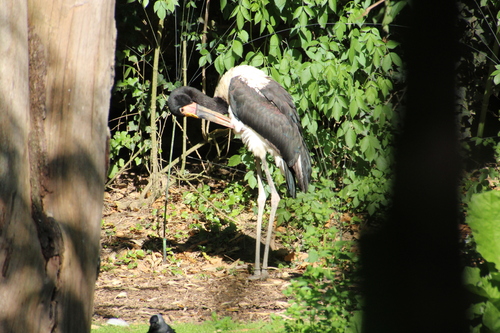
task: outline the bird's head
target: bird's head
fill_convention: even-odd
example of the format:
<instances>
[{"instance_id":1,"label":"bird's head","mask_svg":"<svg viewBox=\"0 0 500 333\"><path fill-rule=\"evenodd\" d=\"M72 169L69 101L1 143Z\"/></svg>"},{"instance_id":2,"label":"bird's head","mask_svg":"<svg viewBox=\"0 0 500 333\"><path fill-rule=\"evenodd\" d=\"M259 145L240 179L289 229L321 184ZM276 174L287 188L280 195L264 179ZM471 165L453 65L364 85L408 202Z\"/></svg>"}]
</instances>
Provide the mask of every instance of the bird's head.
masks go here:
<instances>
[{"instance_id":1,"label":"bird's head","mask_svg":"<svg viewBox=\"0 0 500 333\"><path fill-rule=\"evenodd\" d=\"M150 323L151 327L156 328L160 326L161 322L163 322L163 317L162 319L161 315L153 315L150 319Z\"/></svg>"},{"instance_id":2,"label":"bird's head","mask_svg":"<svg viewBox=\"0 0 500 333\"><path fill-rule=\"evenodd\" d=\"M191 117L203 119L216 123L229 128L233 128L230 118L223 114L222 112L227 110L227 105L222 105L213 99L207 96L194 88L188 87L181 87L174 90L170 95L168 101L168 106L173 115Z\"/></svg>"},{"instance_id":3,"label":"bird's head","mask_svg":"<svg viewBox=\"0 0 500 333\"><path fill-rule=\"evenodd\" d=\"M155 314L157 315L153 315L150 319L150 327L148 331L148 333L175 333L175 330L168 325L163 318L161 314Z\"/></svg>"}]
</instances>

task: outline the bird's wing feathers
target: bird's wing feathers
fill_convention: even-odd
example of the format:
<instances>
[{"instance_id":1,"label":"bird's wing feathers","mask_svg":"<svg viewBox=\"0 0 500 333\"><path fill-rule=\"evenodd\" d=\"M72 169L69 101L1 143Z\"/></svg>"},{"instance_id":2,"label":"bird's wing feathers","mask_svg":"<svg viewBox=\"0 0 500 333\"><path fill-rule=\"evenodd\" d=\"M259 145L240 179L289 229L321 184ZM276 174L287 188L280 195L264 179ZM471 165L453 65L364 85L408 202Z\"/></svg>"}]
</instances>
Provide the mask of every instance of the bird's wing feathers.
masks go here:
<instances>
[{"instance_id":1,"label":"bird's wing feathers","mask_svg":"<svg viewBox=\"0 0 500 333\"><path fill-rule=\"evenodd\" d=\"M266 95L254 88L250 87L241 78L237 77L231 80L231 84L229 88L229 103L234 116L255 131L275 147L287 163L292 159L296 158L291 143L298 132L297 124L292 120L290 115L296 113L286 99L281 99L277 98L277 94L271 94L269 88ZM289 152L286 149L292 148Z\"/></svg>"},{"instance_id":2,"label":"bird's wing feathers","mask_svg":"<svg viewBox=\"0 0 500 333\"><path fill-rule=\"evenodd\" d=\"M270 79L269 83L264 87L259 90L260 92L266 99L277 107L281 113L291 120L297 127L300 131L302 130L299 118L296 110L295 105L291 96L283 87L274 80Z\"/></svg>"},{"instance_id":3,"label":"bird's wing feathers","mask_svg":"<svg viewBox=\"0 0 500 333\"><path fill-rule=\"evenodd\" d=\"M234 77L231 81L229 88L229 103L234 116L258 133L272 145L282 157L289 168L293 168L294 172L298 178L301 189L307 189L307 184L309 180L308 170L305 170L305 179L298 173L297 164L308 164L310 170L310 159L309 154L302 137L302 130L298 116L292 99L289 93L275 81L270 78L268 84L258 89L250 86L241 77Z\"/></svg>"}]
</instances>

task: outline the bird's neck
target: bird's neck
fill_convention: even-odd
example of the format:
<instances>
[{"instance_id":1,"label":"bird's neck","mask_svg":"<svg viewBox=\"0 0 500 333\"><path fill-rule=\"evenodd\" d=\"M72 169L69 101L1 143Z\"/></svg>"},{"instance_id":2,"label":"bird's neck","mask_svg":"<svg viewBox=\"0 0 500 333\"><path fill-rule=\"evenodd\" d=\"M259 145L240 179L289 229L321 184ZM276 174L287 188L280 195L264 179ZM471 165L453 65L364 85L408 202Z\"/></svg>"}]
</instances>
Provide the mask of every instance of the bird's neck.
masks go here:
<instances>
[{"instance_id":1,"label":"bird's neck","mask_svg":"<svg viewBox=\"0 0 500 333\"><path fill-rule=\"evenodd\" d=\"M222 114L228 114L228 103L223 99L217 96L213 98L210 97L198 90L193 88L191 92L191 96L193 101L205 107Z\"/></svg>"}]
</instances>

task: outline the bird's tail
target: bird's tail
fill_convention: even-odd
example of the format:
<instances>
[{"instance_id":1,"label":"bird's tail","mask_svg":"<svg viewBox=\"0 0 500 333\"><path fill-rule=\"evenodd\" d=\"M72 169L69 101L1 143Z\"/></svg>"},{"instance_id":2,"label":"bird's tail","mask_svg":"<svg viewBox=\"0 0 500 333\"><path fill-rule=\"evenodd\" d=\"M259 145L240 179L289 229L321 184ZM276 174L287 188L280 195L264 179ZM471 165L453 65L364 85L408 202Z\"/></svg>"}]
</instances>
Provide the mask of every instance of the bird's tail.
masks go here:
<instances>
[{"instance_id":1,"label":"bird's tail","mask_svg":"<svg viewBox=\"0 0 500 333\"><path fill-rule=\"evenodd\" d=\"M288 192L291 197L294 198L296 197L295 178L291 169L288 166L284 168L284 175L285 175Z\"/></svg>"},{"instance_id":2,"label":"bird's tail","mask_svg":"<svg viewBox=\"0 0 500 333\"><path fill-rule=\"evenodd\" d=\"M299 157L295 163L292 167L296 179L299 187L303 192L307 192L311 177L312 170L310 154L304 141L300 151Z\"/></svg>"},{"instance_id":3,"label":"bird's tail","mask_svg":"<svg viewBox=\"0 0 500 333\"><path fill-rule=\"evenodd\" d=\"M303 192L307 192L308 186L310 181L312 169L311 164L311 160L309 152L304 142L303 142L298 155L299 155L294 164L287 167L284 171L285 176L288 190L290 196L294 198L296 197L295 179L296 179L299 187Z\"/></svg>"}]
</instances>

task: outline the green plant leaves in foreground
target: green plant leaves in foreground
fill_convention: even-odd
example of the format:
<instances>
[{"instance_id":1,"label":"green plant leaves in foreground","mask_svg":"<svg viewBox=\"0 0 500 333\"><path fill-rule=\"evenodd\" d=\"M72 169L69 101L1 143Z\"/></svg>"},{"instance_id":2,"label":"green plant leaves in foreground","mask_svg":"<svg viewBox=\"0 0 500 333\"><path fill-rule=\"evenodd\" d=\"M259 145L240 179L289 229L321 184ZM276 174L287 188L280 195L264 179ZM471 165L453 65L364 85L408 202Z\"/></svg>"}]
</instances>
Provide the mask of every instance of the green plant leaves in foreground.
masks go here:
<instances>
[{"instance_id":1,"label":"green plant leaves in foreground","mask_svg":"<svg viewBox=\"0 0 500 333\"><path fill-rule=\"evenodd\" d=\"M498 227L500 223L500 191L489 191L473 195L469 204L467 222L472 230L477 250L486 261L478 267L466 267L464 271L464 282L466 287L474 296L473 304L469 308L469 318L471 321L471 332L500 332L500 274L498 270L500 263L500 231Z\"/></svg>"},{"instance_id":2,"label":"green plant leaves in foreground","mask_svg":"<svg viewBox=\"0 0 500 333\"><path fill-rule=\"evenodd\" d=\"M467 222L473 232L474 238L477 244L477 250L483 257L487 261L495 264L496 268L500 268L500 191L489 191L473 195L470 201Z\"/></svg>"}]
</instances>

